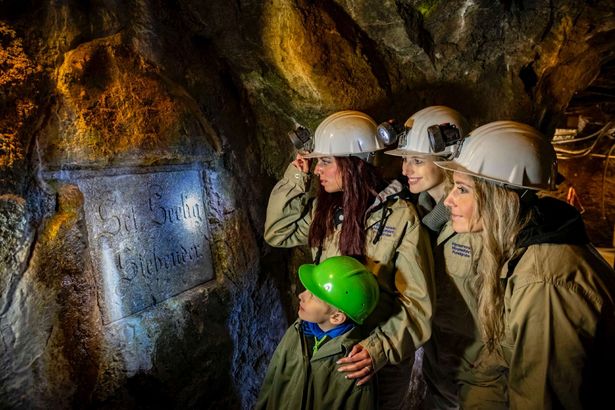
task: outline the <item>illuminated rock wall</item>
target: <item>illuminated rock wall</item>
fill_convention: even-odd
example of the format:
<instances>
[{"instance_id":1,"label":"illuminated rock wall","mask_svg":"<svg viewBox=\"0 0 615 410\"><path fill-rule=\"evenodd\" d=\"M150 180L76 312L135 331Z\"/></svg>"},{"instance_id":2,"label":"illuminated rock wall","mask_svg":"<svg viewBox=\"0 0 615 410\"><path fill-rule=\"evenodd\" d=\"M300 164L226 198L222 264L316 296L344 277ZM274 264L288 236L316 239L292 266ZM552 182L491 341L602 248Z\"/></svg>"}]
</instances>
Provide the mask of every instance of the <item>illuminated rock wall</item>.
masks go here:
<instances>
[{"instance_id":1,"label":"illuminated rock wall","mask_svg":"<svg viewBox=\"0 0 615 410\"><path fill-rule=\"evenodd\" d=\"M210 1L110 0L49 2L12 0L0 2L0 333L0 408L251 408L273 349L294 314L295 268L309 257L304 248L290 252L271 249L261 239L268 193L293 154L285 133L298 122L312 129L331 111L350 108L366 111L379 121L392 117L403 118L429 104L448 104L461 110L474 125L498 119L524 120L550 133L574 95L592 82L613 51L613 7L610 2L410 1Z\"/></svg>"}]
</instances>

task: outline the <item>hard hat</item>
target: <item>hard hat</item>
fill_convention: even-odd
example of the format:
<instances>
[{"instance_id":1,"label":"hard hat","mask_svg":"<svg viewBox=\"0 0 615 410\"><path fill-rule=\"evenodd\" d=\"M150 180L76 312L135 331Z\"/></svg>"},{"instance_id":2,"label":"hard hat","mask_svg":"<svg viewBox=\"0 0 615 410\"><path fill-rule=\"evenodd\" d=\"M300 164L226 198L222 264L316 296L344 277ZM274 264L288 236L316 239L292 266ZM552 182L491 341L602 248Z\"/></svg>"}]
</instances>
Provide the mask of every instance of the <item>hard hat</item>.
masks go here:
<instances>
[{"instance_id":1,"label":"hard hat","mask_svg":"<svg viewBox=\"0 0 615 410\"><path fill-rule=\"evenodd\" d=\"M375 308L379 299L379 288L375 276L362 264L350 256L335 256L327 259L318 265L310 264L304 264L299 267L299 278L307 290L323 301L342 311L356 323L361 324Z\"/></svg>"},{"instance_id":2,"label":"hard hat","mask_svg":"<svg viewBox=\"0 0 615 410\"><path fill-rule=\"evenodd\" d=\"M315 132L315 136L314 151L304 156L306 158L315 158L329 156L357 156L367 160L371 153L383 149L384 145L377 139L376 124L374 120L368 115L358 111L345 110L332 114L320 123Z\"/></svg>"},{"instance_id":3,"label":"hard hat","mask_svg":"<svg viewBox=\"0 0 615 410\"><path fill-rule=\"evenodd\" d=\"M385 152L386 154L398 156L425 155L431 155L448 157L455 153L457 147L465 137L469 129L469 125L463 116L455 110L445 106L432 106L423 109L412 115L404 124L408 131L400 138L397 149ZM431 137L432 127L435 127L436 131L440 129L446 132L444 139L441 144L434 144ZM447 130L454 131L458 137L447 136ZM446 127L445 124L449 124L454 127Z\"/></svg>"},{"instance_id":4,"label":"hard hat","mask_svg":"<svg viewBox=\"0 0 615 410\"><path fill-rule=\"evenodd\" d=\"M537 190L546 189L555 190L557 170L557 161L555 152L551 144L539 131L528 125L512 121L496 121L482 126L471 132L464 142L458 157L450 161L436 161L435 163L442 168L459 172L513 187Z\"/></svg>"}]
</instances>

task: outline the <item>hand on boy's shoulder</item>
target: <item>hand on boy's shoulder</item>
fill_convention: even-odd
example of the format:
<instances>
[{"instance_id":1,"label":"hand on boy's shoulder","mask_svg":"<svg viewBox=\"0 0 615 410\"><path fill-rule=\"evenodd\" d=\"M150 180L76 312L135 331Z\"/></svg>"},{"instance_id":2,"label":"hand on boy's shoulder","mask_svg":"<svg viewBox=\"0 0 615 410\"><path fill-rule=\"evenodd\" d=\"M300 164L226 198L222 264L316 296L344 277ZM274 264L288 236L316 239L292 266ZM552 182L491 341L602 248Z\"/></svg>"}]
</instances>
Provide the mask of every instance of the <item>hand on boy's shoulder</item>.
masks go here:
<instances>
[{"instance_id":1,"label":"hand on boy's shoulder","mask_svg":"<svg viewBox=\"0 0 615 410\"><path fill-rule=\"evenodd\" d=\"M374 373L373 370L372 360L367 350L361 344L355 344L347 356L337 361L337 364L341 365L338 369L339 372L345 372L347 373L345 377L349 379L359 379L356 385L361 385L367 382L372 378Z\"/></svg>"}]
</instances>

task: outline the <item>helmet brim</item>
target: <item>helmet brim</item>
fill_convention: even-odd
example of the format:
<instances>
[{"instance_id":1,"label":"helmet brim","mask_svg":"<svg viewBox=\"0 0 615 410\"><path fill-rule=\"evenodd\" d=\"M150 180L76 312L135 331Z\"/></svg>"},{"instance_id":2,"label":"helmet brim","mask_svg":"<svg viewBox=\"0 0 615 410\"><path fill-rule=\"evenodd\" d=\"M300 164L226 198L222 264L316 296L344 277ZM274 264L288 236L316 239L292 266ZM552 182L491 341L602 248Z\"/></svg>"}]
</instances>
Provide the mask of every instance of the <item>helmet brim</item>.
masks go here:
<instances>
[{"instance_id":1,"label":"helmet brim","mask_svg":"<svg viewBox=\"0 0 615 410\"><path fill-rule=\"evenodd\" d=\"M441 168L449 171L458 172L467 175L486 180L511 189L526 189L538 191L541 190L548 190L550 187L543 187L527 186L512 184L509 182L479 174L471 171L454 161L434 161L434 164Z\"/></svg>"},{"instance_id":2,"label":"helmet brim","mask_svg":"<svg viewBox=\"0 0 615 410\"><path fill-rule=\"evenodd\" d=\"M320 158L325 157L332 156L334 155L322 153L316 152L312 152L304 155L302 155L302 157L307 159L314 158Z\"/></svg>"},{"instance_id":3,"label":"helmet brim","mask_svg":"<svg viewBox=\"0 0 615 410\"><path fill-rule=\"evenodd\" d=\"M342 157L355 156L360 158L369 156L369 155L382 150L384 148L377 150L373 151L346 153L334 153L336 154L328 153L312 152L301 156L307 159L313 158L332 157Z\"/></svg>"},{"instance_id":4,"label":"helmet brim","mask_svg":"<svg viewBox=\"0 0 615 410\"><path fill-rule=\"evenodd\" d=\"M428 152L429 153L424 152L408 150L398 148L396 149L383 152L388 155L398 156L402 157L409 156L433 156L446 157L451 154L444 151L438 153Z\"/></svg>"},{"instance_id":5,"label":"helmet brim","mask_svg":"<svg viewBox=\"0 0 615 410\"><path fill-rule=\"evenodd\" d=\"M315 279L314 270L317 266L314 264L302 264L298 270L299 278L304 287L313 294L320 299L323 300L323 295L320 287Z\"/></svg>"}]
</instances>

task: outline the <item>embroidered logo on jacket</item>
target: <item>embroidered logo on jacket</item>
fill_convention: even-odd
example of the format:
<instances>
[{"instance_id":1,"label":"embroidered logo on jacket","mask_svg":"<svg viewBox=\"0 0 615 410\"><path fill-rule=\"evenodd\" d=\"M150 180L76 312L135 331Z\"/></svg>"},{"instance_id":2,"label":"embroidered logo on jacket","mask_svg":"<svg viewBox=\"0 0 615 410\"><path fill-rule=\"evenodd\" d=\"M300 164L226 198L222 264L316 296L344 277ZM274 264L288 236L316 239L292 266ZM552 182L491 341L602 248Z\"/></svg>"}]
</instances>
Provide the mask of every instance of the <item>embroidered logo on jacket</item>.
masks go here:
<instances>
[{"instance_id":1,"label":"embroidered logo on jacket","mask_svg":"<svg viewBox=\"0 0 615 410\"><path fill-rule=\"evenodd\" d=\"M384 237L390 237L394 236L396 229L396 227L387 225L385 225L381 235ZM380 226L380 222L375 223L372 228L374 231L378 231L378 230Z\"/></svg>"},{"instance_id":2,"label":"embroidered logo on jacket","mask_svg":"<svg viewBox=\"0 0 615 410\"><path fill-rule=\"evenodd\" d=\"M471 247L469 246L452 242L452 252L453 254L465 257L470 257L471 255Z\"/></svg>"}]
</instances>

